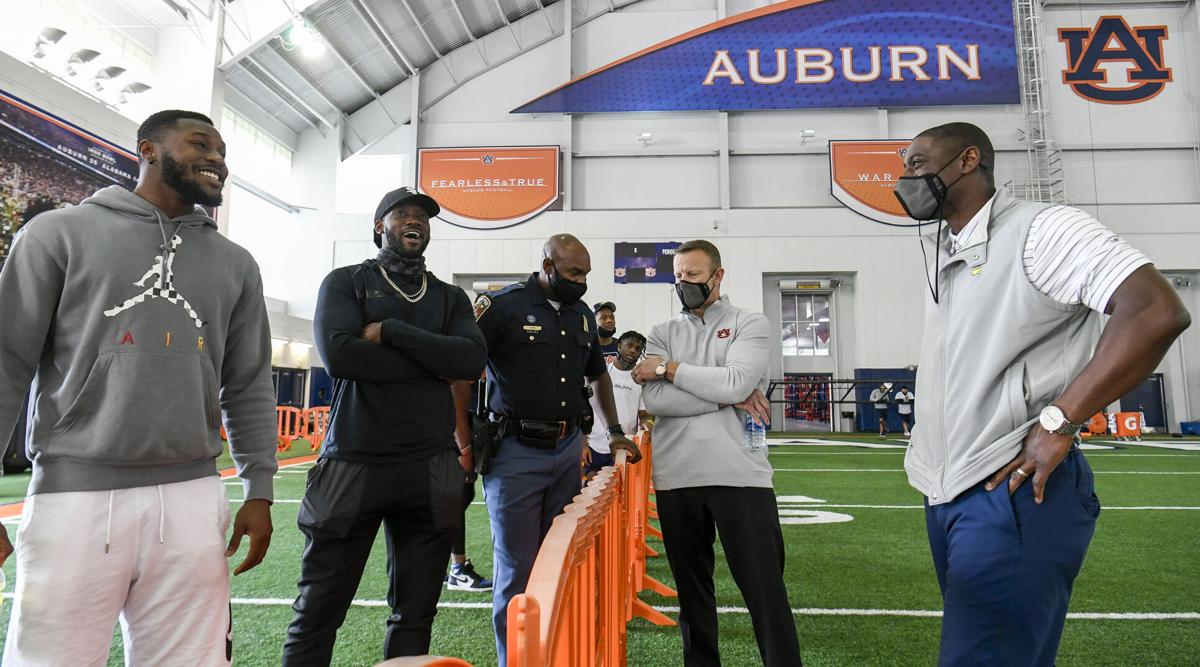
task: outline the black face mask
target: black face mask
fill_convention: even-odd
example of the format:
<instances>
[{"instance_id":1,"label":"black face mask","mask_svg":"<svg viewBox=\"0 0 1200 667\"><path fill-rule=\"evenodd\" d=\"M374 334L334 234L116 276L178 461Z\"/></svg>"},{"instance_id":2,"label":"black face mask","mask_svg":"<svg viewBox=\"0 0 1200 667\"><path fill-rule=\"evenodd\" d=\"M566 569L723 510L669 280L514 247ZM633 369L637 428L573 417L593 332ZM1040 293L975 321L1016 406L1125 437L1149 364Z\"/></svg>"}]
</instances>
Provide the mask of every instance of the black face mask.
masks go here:
<instances>
[{"instance_id":1,"label":"black face mask","mask_svg":"<svg viewBox=\"0 0 1200 667\"><path fill-rule=\"evenodd\" d=\"M960 156L956 156L935 173L916 176L900 176L893 192L910 218L920 221L930 221L936 219L942 210L948 189L958 182L958 180L948 186L940 177L940 173Z\"/></svg>"},{"instance_id":2,"label":"black face mask","mask_svg":"<svg viewBox=\"0 0 1200 667\"><path fill-rule=\"evenodd\" d=\"M708 281L715 275L715 269L710 277L703 282L695 283L681 280L675 284L677 295L683 307L689 310L695 310L704 306L711 293L711 289L708 285Z\"/></svg>"},{"instance_id":3,"label":"black face mask","mask_svg":"<svg viewBox=\"0 0 1200 667\"><path fill-rule=\"evenodd\" d=\"M572 281L562 277L558 268L552 263L555 272L547 277L552 292L556 300L565 305L573 304L581 299L585 294L587 290L587 285L583 282Z\"/></svg>"},{"instance_id":4,"label":"black face mask","mask_svg":"<svg viewBox=\"0 0 1200 667\"><path fill-rule=\"evenodd\" d=\"M938 220L936 243L940 243L940 239L944 220L943 212L949 188L958 183L966 174L962 175L948 186L940 177L940 173L947 167L959 159L964 151L960 153L946 163L934 173L917 176L903 176L899 178L894 191L895 195L908 215L919 222ZM935 258L935 269L932 280L926 274L927 286L935 303L939 303L940 291L940 253ZM928 265L924 241L921 246L926 272ZM921 224L917 224L917 228L920 235Z\"/></svg>"},{"instance_id":5,"label":"black face mask","mask_svg":"<svg viewBox=\"0 0 1200 667\"><path fill-rule=\"evenodd\" d=\"M616 333L616 329L600 327L598 326L597 330L600 338L610 338Z\"/></svg>"}]
</instances>

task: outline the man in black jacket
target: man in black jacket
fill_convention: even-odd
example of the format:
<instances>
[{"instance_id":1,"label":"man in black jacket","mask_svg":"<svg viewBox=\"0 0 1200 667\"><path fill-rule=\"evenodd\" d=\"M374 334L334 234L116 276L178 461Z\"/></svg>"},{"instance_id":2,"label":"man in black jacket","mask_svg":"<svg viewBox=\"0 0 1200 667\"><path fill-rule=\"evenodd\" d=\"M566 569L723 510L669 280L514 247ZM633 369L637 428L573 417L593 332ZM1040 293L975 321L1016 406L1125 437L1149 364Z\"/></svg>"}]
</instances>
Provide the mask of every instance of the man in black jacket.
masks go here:
<instances>
[{"instance_id":1,"label":"man in black jacket","mask_svg":"<svg viewBox=\"0 0 1200 667\"><path fill-rule=\"evenodd\" d=\"M330 424L318 462L310 472L297 523L306 538L294 618L288 630L283 657L283 665L329 665L335 637L355 593L381 522L387 535L390 608L384 648L385 657L427 654L444 568L458 522L462 521L461 498L467 458L460 462L453 438L455 416L450 381L478 379L486 362L485 344L464 291L426 272L423 254L430 237L429 219L441 210L433 199L406 187L387 193L375 211L374 238L381 251L376 259L332 271L321 285L315 313L316 347L335 382Z\"/></svg>"}]
</instances>

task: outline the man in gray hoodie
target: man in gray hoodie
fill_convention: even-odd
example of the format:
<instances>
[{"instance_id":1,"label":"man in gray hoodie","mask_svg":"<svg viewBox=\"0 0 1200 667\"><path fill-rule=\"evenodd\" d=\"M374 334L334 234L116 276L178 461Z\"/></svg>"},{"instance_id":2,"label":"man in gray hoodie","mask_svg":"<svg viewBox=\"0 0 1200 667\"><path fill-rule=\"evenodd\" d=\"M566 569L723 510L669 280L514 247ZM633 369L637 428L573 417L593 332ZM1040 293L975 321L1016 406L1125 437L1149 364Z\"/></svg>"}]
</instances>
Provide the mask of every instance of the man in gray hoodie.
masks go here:
<instances>
[{"instance_id":1,"label":"man in gray hoodie","mask_svg":"<svg viewBox=\"0 0 1200 667\"><path fill-rule=\"evenodd\" d=\"M0 433L10 433L32 380L34 398L27 446L34 469L18 535L16 598L4 650L4 665L92 665L106 662L115 621L121 617L127 665L229 664L233 652L227 557L235 554L243 536L250 535L249 553L235 575L261 563L271 537L272 477L277 468L269 331L258 268L250 254L221 235L211 217L196 205L218 206L226 174L224 141L207 117L187 111L163 111L150 116L138 130L139 180L133 193L112 185L76 206L39 215L21 230L0 275ZM229 509L215 463L224 448L219 433L223 418L245 497L226 548ZM13 552L7 534L0 526L0 564Z\"/></svg>"},{"instance_id":2,"label":"man in gray hoodie","mask_svg":"<svg viewBox=\"0 0 1200 667\"><path fill-rule=\"evenodd\" d=\"M693 240L680 245L673 259L677 293L684 310L671 321L655 325L647 339L647 357L633 369L634 381L644 385L642 395L647 411L657 417L653 432L655 450L654 481L668 561L679 591L680 621L685 667L719 666L717 612L713 580L715 536L719 531L728 564L748 607L763 664L772 667L794 667L802 664L797 635L783 576L785 555L767 451L748 436L750 420L757 420L760 429L769 417L769 405L761 391L767 386L769 324L765 315L736 307L719 292L725 272L718 249L709 241Z\"/></svg>"}]
</instances>

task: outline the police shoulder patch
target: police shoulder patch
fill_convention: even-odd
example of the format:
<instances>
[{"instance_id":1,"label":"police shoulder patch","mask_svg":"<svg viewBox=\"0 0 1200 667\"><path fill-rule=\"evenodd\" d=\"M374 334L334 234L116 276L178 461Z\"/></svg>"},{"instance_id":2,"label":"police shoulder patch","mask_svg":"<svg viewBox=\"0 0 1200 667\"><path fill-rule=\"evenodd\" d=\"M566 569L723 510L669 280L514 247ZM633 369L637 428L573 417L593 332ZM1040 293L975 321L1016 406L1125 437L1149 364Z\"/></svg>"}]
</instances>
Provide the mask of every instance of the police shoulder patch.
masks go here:
<instances>
[{"instance_id":1,"label":"police shoulder patch","mask_svg":"<svg viewBox=\"0 0 1200 667\"><path fill-rule=\"evenodd\" d=\"M477 322L481 317L492 304L492 299L486 295L479 295L474 303L474 315Z\"/></svg>"}]
</instances>

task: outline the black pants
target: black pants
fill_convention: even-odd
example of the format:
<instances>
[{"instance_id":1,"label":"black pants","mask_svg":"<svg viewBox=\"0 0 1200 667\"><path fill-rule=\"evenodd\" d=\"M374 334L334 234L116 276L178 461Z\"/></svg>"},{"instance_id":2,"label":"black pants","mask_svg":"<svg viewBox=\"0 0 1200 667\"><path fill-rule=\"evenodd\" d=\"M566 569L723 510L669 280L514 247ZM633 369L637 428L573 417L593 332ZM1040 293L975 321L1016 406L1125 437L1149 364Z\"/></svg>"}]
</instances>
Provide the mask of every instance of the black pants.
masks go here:
<instances>
[{"instance_id":1,"label":"black pants","mask_svg":"<svg viewBox=\"0 0 1200 667\"><path fill-rule=\"evenodd\" d=\"M463 485L462 500L462 510L463 516L458 528L455 532L451 553L454 555L466 555L466 513L474 499L476 495L475 481Z\"/></svg>"},{"instance_id":2,"label":"black pants","mask_svg":"<svg viewBox=\"0 0 1200 667\"><path fill-rule=\"evenodd\" d=\"M713 576L715 563L713 546L718 531L730 570L749 610L761 657L766 667L793 667L801 665L798 639L783 577L785 553L773 489L710 486L657 491L657 503L668 561L676 583L680 607L679 623L686 667L704 667L720 665L717 615Z\"/></svg>"},{"instance_id":3,"label":"black pants","mask_svg":"<svg viewBox=\"0 0 1200 667\"><path fill-rule=\"evenodd\" d=\"M462 520L461 498L464 475L453 448L430 457L401 464L365 464L321 458L309 473L307 487L298 516L298 526L306 538L293 621L289 626L283 652L283 666L330 665L336 635L357 590L381 522L386 530L389 585L387 599L392 611L387 621L384 649L385 658L427 654L430 646L431 628L442 587L446 557L457 526Z\"/></svg>"}]
</instances>

